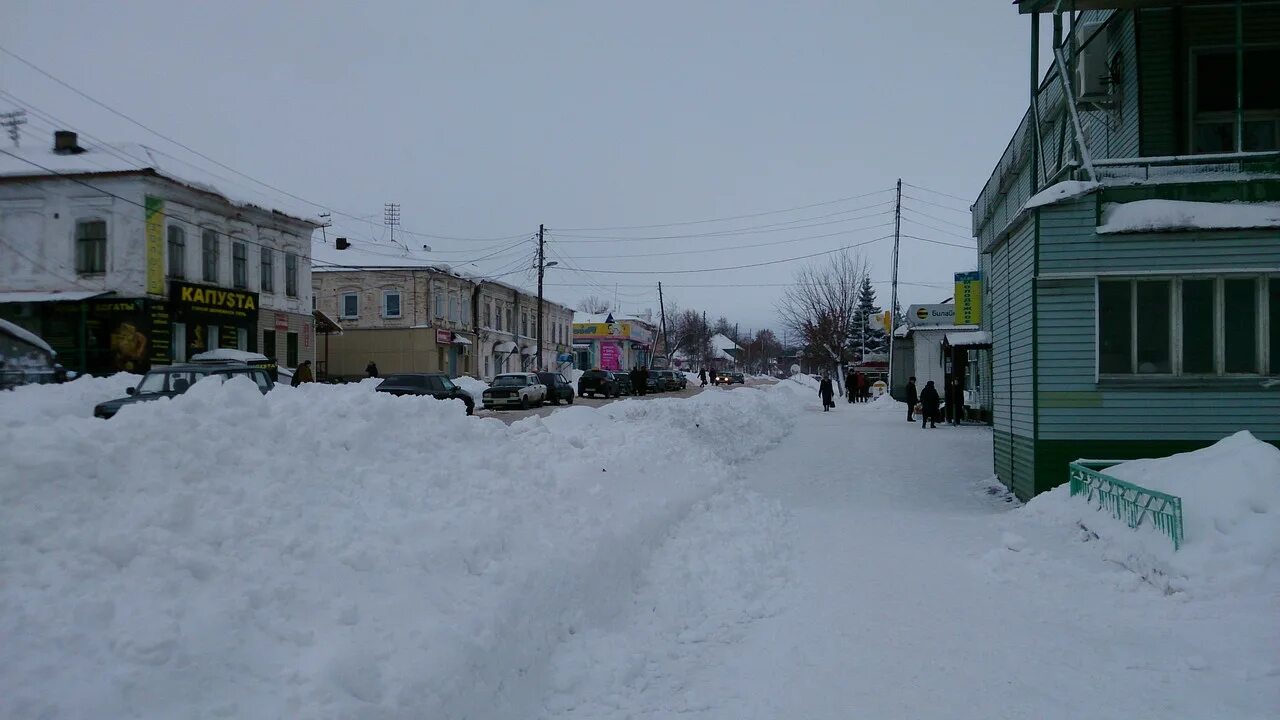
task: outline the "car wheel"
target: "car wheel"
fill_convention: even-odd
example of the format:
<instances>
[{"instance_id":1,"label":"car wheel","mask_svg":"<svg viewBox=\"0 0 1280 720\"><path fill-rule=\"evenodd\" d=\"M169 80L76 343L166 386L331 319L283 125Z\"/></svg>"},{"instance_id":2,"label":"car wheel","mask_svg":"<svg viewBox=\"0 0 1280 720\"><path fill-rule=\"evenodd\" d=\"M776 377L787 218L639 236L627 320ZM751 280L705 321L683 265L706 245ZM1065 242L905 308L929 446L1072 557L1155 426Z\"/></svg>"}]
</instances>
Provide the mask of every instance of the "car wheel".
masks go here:
<instances>
[{"instance_id":1,"label":"car wheel","mask_svg":"<svg viewBox=\"0 0 1280 720\"><path fill-rule=\"evenodd\" d=\"M571 393L566 399L565 401L567 405L572 405L574 401L574 397Z\"/></svg>"},{"instance_id":2,"label":"car wheel","mask_svg":"<svg viewBox=\"0 0 1280 720\"><path fill-rule=\"evenodd\" d=\"M529 409L529 402L527 396L523 396L520 401L520 407L523 411Z\"/></svg>"}]
</instances>

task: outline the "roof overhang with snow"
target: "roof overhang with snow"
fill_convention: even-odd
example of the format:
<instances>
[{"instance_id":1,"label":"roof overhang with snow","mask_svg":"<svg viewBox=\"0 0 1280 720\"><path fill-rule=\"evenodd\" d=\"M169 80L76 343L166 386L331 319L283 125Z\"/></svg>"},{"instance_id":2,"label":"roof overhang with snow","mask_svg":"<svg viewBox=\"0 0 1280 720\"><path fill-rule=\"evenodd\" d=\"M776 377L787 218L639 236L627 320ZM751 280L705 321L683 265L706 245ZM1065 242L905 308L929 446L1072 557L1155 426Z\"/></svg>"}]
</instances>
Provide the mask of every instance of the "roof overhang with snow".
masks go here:
<instances>
[{"instance_id":1,"label":"roof overhang with snow","mask_svg":"<svg viewBox=\"0 0 1280 720\"><path fill-rule=\"evenodd\" d=\"M977 349L990 348L992 344L992 337L990 331L969 331L967 332L950 332L945 335L944 342L952 348L964 348Z\"/></svg>"}]
</instances>

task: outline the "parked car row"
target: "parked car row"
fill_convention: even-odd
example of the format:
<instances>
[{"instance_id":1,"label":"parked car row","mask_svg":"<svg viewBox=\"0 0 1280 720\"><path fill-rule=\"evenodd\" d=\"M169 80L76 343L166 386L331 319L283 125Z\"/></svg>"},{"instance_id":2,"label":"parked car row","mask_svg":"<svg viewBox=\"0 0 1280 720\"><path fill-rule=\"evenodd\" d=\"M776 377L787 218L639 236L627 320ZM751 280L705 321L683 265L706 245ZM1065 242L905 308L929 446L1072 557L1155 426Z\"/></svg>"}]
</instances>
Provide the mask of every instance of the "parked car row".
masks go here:
<instances>
[{"instance_id":1,"label":"parked car row","mask_svg":"<svg viewBox=\"0 0 1280 720\"><path fill-rule=\"evenodd\" d=\"M591 370L584 373L578 382L578 394L583 397L617 397L636 394L630 373L599 370ZM648 376L646 392L652 393L683 390L687 388L687 377L681 372L670 370L650 370Z\"/></svg>"}]
</instances>

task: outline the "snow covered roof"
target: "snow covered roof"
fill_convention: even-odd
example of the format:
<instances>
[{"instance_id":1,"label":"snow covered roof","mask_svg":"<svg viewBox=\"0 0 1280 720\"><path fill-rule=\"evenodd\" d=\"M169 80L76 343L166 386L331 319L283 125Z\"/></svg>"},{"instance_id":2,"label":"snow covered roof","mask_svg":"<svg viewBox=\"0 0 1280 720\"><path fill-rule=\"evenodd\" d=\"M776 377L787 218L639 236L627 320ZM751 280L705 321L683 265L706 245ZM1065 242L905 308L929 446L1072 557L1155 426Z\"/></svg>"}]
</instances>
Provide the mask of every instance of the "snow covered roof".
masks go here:
<instances>
[{"instance_id":1,"label":"snow covered roof","mask_svg":"<svg viewBox=\"0 0 1280 720\"><path fill-rule=\"evenodd\" d=\"M454 270L447 264L431 258L425 251L413 250L399 244L352 241L349 248L338 250L335 245L317 242L312 244L312 272L329 272L380 269L420 269L444 273L461 278L467 278L465 274Z\"/></svg>"},{"instance_id":2,"label":"snow covered roof","mask_svg":"<svg viewBox=\"0 0 1280 720\"><path fill-rule=\"evenodd\" d=\"M5 151L12 154L0 153L0 177L48 177L58 175L82 175L132 173L153 174L196 190L216 194L235 206L261 209L318 227L322 224L315 218L316 208L301 208L263 198L228 192L225 186L230 182L202 168L139 143L98 144L82 143L83 153L56 153L49 144L41 147L31 146Z\"/></svg>"},{"instance_id":3,"label":"snow covered roof","mask_svg":"<svg viewBox=\"0 0 1280 720\"><path fill-rule=\"evenodd\" d=\"M51 355L56 355L56 353L43 339L27 330L7 320L0 319L0 330L10 335L27 344L49 353Z\"/></svg>"},{"instance_id":4,"label":"snow covered roof","mask_svg":"<svg viewBox=\"0 0 1280 720\"><path fill-rule=\"evenodd\" d=\"M259 353L227 348L221 348L195 354L190 357L192 361L232 360L246 362L263 362L268 361L267 357Z\"/></svg>"},{"instance_id":5,"label":"snow covered roof","mask_svg":"<svg viewBox=\"0 0 1280 720\"><path fill-rule=\"evenodd\" d=\"M606 323L611 314L607 313L575 313L574 318L574 323L601 324ZM629 315L616 314L612 315L614 322L640 323L647 326L651 324L650 321L640 317Z\"/></svg>"},{"instance_id":6,"label":"snow covered roof","mask_svg":"<svg viewBox=\"0 0 1280 720\"><path fill-rule=\"evenodd\" d=\"M952 347L966 347L989 346L992 342L992 337L990 331L962 331L960 332L950 332L946 334L945 339L946 343Z\"/></svg>"},{"instance_id":7,"label":"snow covered roof","mask_svg":"<svg viewBox=\"0 0 1280 720\"><path fill-rule=\"evenodd\" d=\"M1280 228L1280 203L1214 202L1151 199L1124 203L1105 203L1103 209L1102 223L1096 228L1099 234L1173 231L1207 229L1239 229Z\"/></svg>"},{"instance_id":8,"label":"snow covered roof","mask_svg":"<svg viewBox=\"0 0 1280 720\"><path fill-rule=\"evenodd\" d=\"M1083 196L1101 187L1100 183L1096 182L1076 181L1063 181L1048 187L1027 200L1023 207L1025 209L1033 208L1051 204L1064 200Z\"/></svg>"},{"instance_id":9,"label":"snow covered roof","mask_svg":"<svg viewBox=\"0 0 1280 720\"><path fill-rule=\"evenodd\" d=\"M109 292L100 291L11 291L9 292L0 292L0 303L45 302L70 301L77 301L109 294Z\"/></svg>"},{"instance_id":10,"label":"snow covered roof","mask_svg":"<svg viewBox=\"0 0 1280 720\"><path fill-rule=\"evenodd\" d=\"M743 349L731 339L720 333L716 333L710 338L709 342L714 349L726 351L739 351Z\"/></svg>"}]
</instances>

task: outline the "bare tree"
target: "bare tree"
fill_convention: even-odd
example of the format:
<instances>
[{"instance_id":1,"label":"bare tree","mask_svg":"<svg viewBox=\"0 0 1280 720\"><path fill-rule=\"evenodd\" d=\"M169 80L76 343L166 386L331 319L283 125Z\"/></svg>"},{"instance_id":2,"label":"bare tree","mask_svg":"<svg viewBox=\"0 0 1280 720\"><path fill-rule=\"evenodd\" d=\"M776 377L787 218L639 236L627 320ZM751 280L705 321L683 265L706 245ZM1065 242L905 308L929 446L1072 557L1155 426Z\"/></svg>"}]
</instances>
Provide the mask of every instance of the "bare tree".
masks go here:
<instances>
[{"instance_id":1,"label":"bare tree","mask_svg":"<svg viewBox=\"0 0 1280 720\"><path fill-rule=\"evenodd\" d=\"M700 366L710 354L709 343L710 333L701 313L691 309L686 309L673 316L668 318L668 331L671 347L682 352L685 356Z\"/></svg>"},{"instance_id":2,"label":"bare tree","mask_svg":"<svg viewBox=\"0 0 1280 720\"><path fill-rule=\"evenodd\" d=\"M846 250L826 260L811 264L797 271L794 286L787 289L778 305L779 316L785 326L800 337L807 347L807 353L817 357L831 358L830 362L842 362L844 346L856 327L856 320L860 287L868 269L866 260L861 254Z\"/></svg>"},{"instance_id":3,"label":"bare tree","mask_svg":"<svg viewBox=\"0 0 1280 720\"><path fill-rule=\"evenodd\" d=\"M596 295L590 295L580 300L578 304L578 308L581 312L593 314L602 314L610 312L612 306L609 301Z\"/></svg>"}]
</instances>

